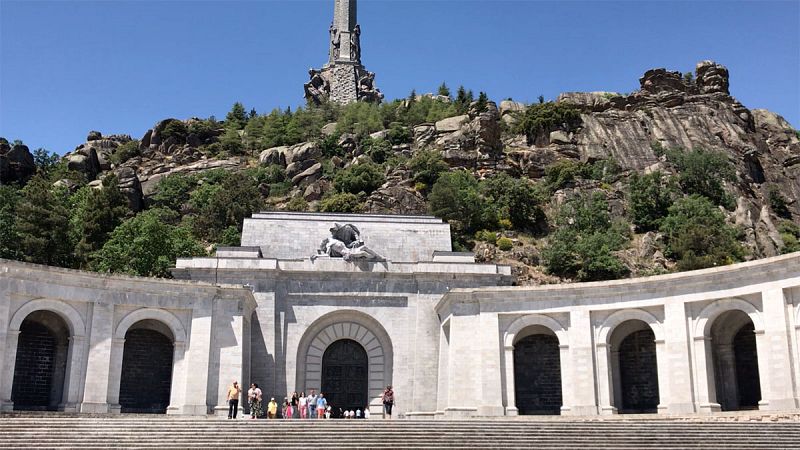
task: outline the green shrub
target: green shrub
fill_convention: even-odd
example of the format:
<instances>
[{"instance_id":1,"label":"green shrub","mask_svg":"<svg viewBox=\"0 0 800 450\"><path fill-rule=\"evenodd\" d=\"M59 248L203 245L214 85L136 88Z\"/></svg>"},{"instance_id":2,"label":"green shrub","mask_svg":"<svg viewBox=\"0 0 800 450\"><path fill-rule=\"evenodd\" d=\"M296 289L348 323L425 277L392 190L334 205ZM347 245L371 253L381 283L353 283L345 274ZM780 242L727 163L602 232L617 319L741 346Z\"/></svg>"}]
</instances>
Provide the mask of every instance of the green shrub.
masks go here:
<instances>
[{"instance_id":1,"label":"green shrub","mask_svg":"<svg viewBox=\"0 0 800 450\"><path fill-rule=\"evenodd\" d=\"M357 195L350 193L335 193L324 198L320 201L319 208L321 212L355 213L360 212L363 208Z\"/></svg>"},{"instance_id":2,"label":"green shrub","mask_svg":"<svg viewBox=\"0 0 800 450\"><path fill-rule=\"evenodd\" d=\"M789 219L791 218L791 213L788 207L788 203L777 187L774 186L769 189L768 196L768 200L771 208L774 213L778 216L782 218Z\"/></svg>"},{"instance_id":3,"label":"green shrub","mask_svg":"<svg viewBox=\"0 0 800 450\"><path fill-rule=\"evenodd\" d=\"M663 218L667 216L668 210L677 194L675 186L658 170L649 174L641 175L635 173L631 176L629 188L629 210L631 219L639 231L650 231L658 228Z\"/></svg>"},{"instance_id":4,"label":"green shrub","mask_svg":"<svg viewBox=\"0 0 800 450\"><path fill-rule=\"evenodd\" d=\"M464 171L443 173L433 186L429 198L429 207L432 214L443 219L449 223L456 232L469 235L482 228L490 229L495 228L497 219L496 210L479 191L478 181L470 174Z\"/></svg>"},{"instance_id":5,"label":"green shrub","mask_svg":"<svg viewBox=\"0 0 800 450\"><path fill-rule=\"evenodd\" d=\"M282 197L287 195L291 190L293 186L291 181L282 181L284 182L273 183L269 185L269 197Z\"/></svg>"},{"instance_id":6,"label":"green shrub","mask_svg":"<svg viewBox=\"0 0 800 450\"><path fill-rule=\"evenodd\" d=\"M562 103L549 102L529 105L523 114L521 114L514 126L514 131L519 134L524 134L527 138L529 143L533 143L538 136L558 129L569 130L580 125L581 121L580 111L573 106Z\"/></svg>"},{"instance_id":7,"label":"green shrub","mask_svg":"<svg viewBox=\"0 0 800 450\"><path fill-rule=\"evenodd\" d=\"M734 206L732 197L725 192L723 181L735 181L735 171L727 156L720 152L710 151L700 148L689 151L678 148L666 150L667 159L676 169L678 173L678 182L684 193L688 195L700 195L710 199L713 203L730 209Z\"/></svg>"},{"instance_id":8,"label":"green shrub","mask_svg":"<svg viewBox=\"0 0 800 450\"><path fill-rule=\"evenodd\" d=\"M116 148L111 156L110 155L110 160L113 164L118 165L123 163L134 157L140 156L140 151L139 147L140 143L138 140L132 140L120 145L117 149Z\"/></svg>"},{"instance_id":9,"label":"green shrub","mask_svg":"<svg viewBox=\"0 0 800 450\"><path fill-rule=\"evenodd\" d=\"M508 251L512 249L513 245L513 244L512 240L506 237L503 237L498 240L497 241L497 245L500 250L504 251Z\"/></svg>"},{"instance_id":10,"label":"green shrub","mask_svg":"<svg viewBox=\"0 0 800 450\"><path fill-rule=\"evenodd\" d=\"M780 250L782 254L791 253L800 251L800 226L790 221L786 220L781 222L778 226L778 230L783 241L783 246Z\"/></svg>"},{"instance_id":11,"label":"green shrub","mask_svg":"<svg viewBox=\"0 0 800 450\"><path fill-rule=\"evenodd\" d=\"M493 244L496 244L497 240L497 235L495 232L487 230L480 230L475 233L475 239L479 241L486 242Z\"/></svg>"},{"instance_id":12,"label":"green shrub","mask_svg":"<svg viewBox=\"0 0 800 450\"><path fill-rule=\"evenodd\" d=\"M565 203L558 212L556 221L558 230L550 236L542 254L548 272L563 277L573 277L581 281L615 279L625 276L629 270L613 252L623 249L629 239L626 222L612 220L605 197L600 192L589 195L582 195Z\"/></svg>"},{"instance_id":13,"label":"green shrub","mask_svg":"<svg viewBox=\"0 0 800 450\"><path fill-rule=\"evenodd\" d=\"M743 250L737 239L737 230L726 223L724 214L707 198L697 195L677 200L669 209L669 215L661 222L660 231L664 234L666 245L667 255L677 260L679 270L692 270L729 264L741 260L743 256Z\"/></svg>"},{"instance_id":14,"label":"green shrub","mask_svg":"<svg viewBox=\"0 0 800 450\"><path fill-rule=\"evenodd\" d=\"M340 192L355 194L365 193L367 196L380 187L385 181L385 177L381 167L373 163L363 163L351 166L337 173L334 179L334 187Z\"/></svg>"},{"instance_id":15,"label":"green shrub","mask_svg":"<svg viewBox=\"0 0 800 450\"><path fill-rule=\"evenodd\" d=\"M185 144L188 133L188 129L185 123L176 119L172 119L166 123L160 133L160 137L162 142L174 137L179 144Z\"/></svg>"},{"instance_id":16,"label":"green shrub","mask_svg":"<svg viewBox=\"0 0 800 450\"><path fill-rule=\"evenodd\" d=\"M443 160L440 152L432 150L423 150L415 152L408 164L409 169L413 172L413 179L417 182L423 183L428 186L432 186L442 173L448 172L449 168L448 164Z\"/></svg>"},{"instance_id":17,"label":"green shrub","mask_svg":"<svg viewBox=\"0 0 800 450\"><path fill-rule=\"evenodd\" d=\"M561 159L549 165L545 168L545 182L549 190L552 192L556 191L577 180L584 177L585 168L583 164L577 161L570 159Z\"/></svg>"},{"instance_id":18,"label":"green shrub","mask_svg":"<svg viewBox=\"0 0 800 450\"><path fill-rule=\"evenodd\" d=\"M499 219L508 219L516 229L533 229L545 220L545 215L540 205L544 203L544 197L528 179L515 178L503 173L484 181L480 185L482 192L489 201L497 210Z\"/></svg>"},{"instance_id":19,"label":"green shrub","mask_svg":"<svg viewBox=\"0 0 800 450\"><path fill-rule=\"evenodd\" d=\"M299 212L304 212L308 210L308 203L302 196L298 196L293 198L286 204L286 208L288 211Z\"/></svg>"},{"instance_id":20,"label":"green shrub","mask_svg":"<svg viewBox=\"0 0 800 450\"><path fill-rule=\"evenodd\" d=\"M379 164L385 163L391 155L392 151L392 145L387 141L383 139L374 139L366 136L360 143L363 152L369 156L374 163Z\"/></svg>"},{"instance_id":21,"label":"green shrub","mask_svg":"<svg viewBox=\"0 0 800 450\"><path fill-rule=\"evenodd\" d=\"M613 182L617 179L622 170L620 166L615 159L611 158L598 160L585 166L584 173L587 178L608 183Z\"/></svg>"},{"instance_id":22,"label":"green shrub","mask_svg":"<svg viewBox=\"0 0 800 450\"><path fill-rule=\"evenodd\" d=\"M258 185L265 184L269 185L286 181L286 174L285 170L282 166L273 164L265 167L258 167L249 169L246 171L247 175L255 179L255 180Z\"/></svg>"},{"instance_id":23,"label":"green shrub","mask_svg":"<svg viewBox=\"0 0 800 450\"><path fill-rule=\"evenodd\" d=\"M413 141L413 136L411 131L408 127L396 122L391 124L387 134L386 140L392 145L396 145L409 144Z\"/></svg>"}]
</instances>

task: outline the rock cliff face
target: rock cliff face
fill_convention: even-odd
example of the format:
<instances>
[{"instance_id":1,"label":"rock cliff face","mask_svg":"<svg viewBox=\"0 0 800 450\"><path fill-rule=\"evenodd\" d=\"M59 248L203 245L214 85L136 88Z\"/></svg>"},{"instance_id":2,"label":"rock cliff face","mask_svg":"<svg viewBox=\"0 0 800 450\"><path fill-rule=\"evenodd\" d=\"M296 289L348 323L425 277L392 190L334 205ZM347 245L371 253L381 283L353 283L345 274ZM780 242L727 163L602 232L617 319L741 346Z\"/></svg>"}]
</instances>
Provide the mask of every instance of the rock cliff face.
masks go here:
<instances>
[{"instance_id":1,"label":"rock cliff face","mask_svg":"<svg viewBox=\"0 0 800 450\"><path fill-rule=\"evenodd\" d=\"M699 63L692 78L664 69L649 69L640 80L640 90L627 94L605 92L561 94L556 101L579 109L581 124L543 132L537 136L517 136L509 131L527 106L509 100L499 103L473 104L466 114L412 127L413 143L393 146L392 152L408 156L420 150L437 150L452 168L466 168L482 178L500 172L537 179L543 177L546 166L562 159L589 162L612 159L622 168L622 178L634 172L671 169L656 148L702 148L724 152L736 167L736 181L726 184L726 189L736 200L736 211L727 212L730 222L739 225L753 258L775 255L783 245L775 224L779 221L769 207L768 191L777 189L788 202L788 211L796 223L800 218L800 140L797 132L780 115L764 110L749 110L730 95L728 69L709 60ZM157 124L140 139L139 155L113 168L109 161L115 149L131 139L126 136L105 136L95 132L67 158L70 168L83 172L91 180L103 177L105 173L116 172L133 208L140 210L155 191L158 181L173 173L191 174L213 169L241 170L258 165L279 165L293 185L288 193L273 200L274 207L283 207L291 198L302 196L313 207L332 186L330 171L369 160L356 136L346 134L339 137L338 146L346 155L327 158L319 141L266 149L259 154L221 159L209 158L199 148L217 141L225 131L221 127L181 138L165 135L173 118ZM367 212L414 214L427 212L425 196L417 190L410 171L401 165L387 174L387 181L363 203ZM518 241L513 250L505 253L481 244L476 249L479 259L512 263L521 284L553 282L552 278L530 268L539 262L537 246ZM652 233L635 237L633 247L623 255L635 274L670 266L659 249L660 236ZM0 149L0 175L4 183L32 175L31 153L6 145ZM625 184L619 181L604 189L614 214L627 214ZM580 191L598 189L597 183L581 183L554 194L553 205ZM336 124L330 124L321 129L324 136L334 135ZM373 133L372 138L384 138L390 133L386 130ZM192 119L181 124L192 131Z\"/></svg>"}]
</instances>

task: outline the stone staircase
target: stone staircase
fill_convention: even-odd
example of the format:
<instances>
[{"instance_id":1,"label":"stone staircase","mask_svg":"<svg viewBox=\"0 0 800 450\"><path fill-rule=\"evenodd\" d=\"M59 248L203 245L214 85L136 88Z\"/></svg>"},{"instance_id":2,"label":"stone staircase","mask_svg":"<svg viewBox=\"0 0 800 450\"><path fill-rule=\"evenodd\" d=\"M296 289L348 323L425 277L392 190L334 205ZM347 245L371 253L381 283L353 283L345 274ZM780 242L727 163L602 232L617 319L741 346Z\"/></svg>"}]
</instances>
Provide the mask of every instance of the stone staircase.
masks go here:
<instances>
[{"instance_id":1,"label":"stone staircase","mask_svg":"<svg viewBox=\"0 0 800 450\"><path fill-rule=\"evenodd\" d=\"M800 449L800 422L729 422L669 419L619 419L609 420L561 418L557 420L464 420L460 421L364 420L219 420L211 418L174 418L162 416L70 417L55 415L1 415L0 420L0 448L59 448L64 449L115 448L151 448L198 449L202 448L359 449L437 448L514 449L548 448L553 449L676 449L699 448L732 449Z\"/></svg>"}]
</instances>

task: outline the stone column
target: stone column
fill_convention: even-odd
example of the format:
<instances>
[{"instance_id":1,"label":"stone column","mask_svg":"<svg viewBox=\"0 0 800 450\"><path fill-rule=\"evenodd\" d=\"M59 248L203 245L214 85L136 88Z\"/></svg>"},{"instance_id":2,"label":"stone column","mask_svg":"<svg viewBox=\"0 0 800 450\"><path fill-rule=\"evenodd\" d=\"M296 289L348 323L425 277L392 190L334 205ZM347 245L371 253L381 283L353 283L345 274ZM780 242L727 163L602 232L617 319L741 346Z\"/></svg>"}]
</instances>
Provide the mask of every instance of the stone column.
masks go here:
<instances>
[{"instance_id":1,"label":"stone column","mask_svg":"<svg viewBox=\"0 0 800 450\"><path fill-rule=\"evenodd\" d=\"M759 404L760 409L771 410L789 410L797 408L800 404L800 399L796 398L794 382L792 375L792 361L789 343L792 337L784 292L780 287L762 291L763 316L764 326L763 334L756 332L759 372L761 384L762 400Z\"/></svg>"},{"instance_id":2,"label":"stone column","mask_svg":"<svg viewBox=\"0 0 800 450\"><path fill-rule=\"evenodd\" d=\"M116 414L121 413L121 406L119 402L122 368L124 353L124 347L125 339L121 338L113 338L110 342L110 361L109 366L107 399L109 412Z\"/></svg>"},{"instance_id":3,"label":"stone column","mask_svg":"<svg viewBox=\"0 0 800 450\"><path fill-rule=\"evenodd\" d=\"M664 328L665 340L663 346L664 357L658 360L660 405L667 407L666 412L672 414L686 414L695 412L694 397L694 391L692 385L692 377L690 364L691 360L689 352L690 337L687 331L687 318L684 303L665 301L664 308ZM661 407L658 412L662 412Z\"/></svg>"},{"instance_id":4,"label":"stone column","mask_svg":"<svg viewBox=\"0 0 800 450\"><path fill-rule=\"evenodd\" d=\"M482 400L478 409L478 414L482 416L502 416L506 413L502 401L501 359L503 350L499 328L498 313L479 313L479 327L476 331L481 348L481 386Z\"/></svg>"},{"instance_id":5,"label":"stone column","mask_svg":"<svg viewBox=\"0 0 800 450\"><path fill-rule=\"evenodd\" d=\"M183 372L173 371L173 389L183 390L183 404L175 405L178 409L168 410L168 414L195 415L206 415L208 411L207 398L209 375L209 365L212 336L212 305L210 304L204 308L199 305L193 312L190 338L185 353L185 366Z\"/></svg>"},{"instance_id":6,"label":"stone column","mask_svg":"<svg viewBox=\"0 0 800 450\"><path fill-rule=\"evenodd\" d=\"M656 350L656 358L659 393L659 403L657 407L657 412L660 414L668 413L668 407L670 396L670 385L669 383L670 371L665 340L655 340Z\"/></svg>"},{"instance_id":7,"label":"stone column","mask_svg":"<svg viewBox=\"0 0 800 450\"><path fill-rule=\"evenodd\" d=\"M222 322L231 327L236 343L223 348L219 348L220 359L219 364L218 379L213 388L213 394L210 394L209 402L215 404L215 415L222 418L227 417L228 410L227 401L227 389L233 380L238 380L244 391L246 391L253 380L245 379L243 368L243 330L244 326L243 319L240 314L239 316L227 317ZM240 400L240 406L244 408L245 399Z\"/></svg>"},{"instance_id":8,"label":"stone column","mask_svg":"<svg viewBox=\"0 0 800 450\"><path fill-rule=\"evenodd\" d=\"M0 371L0 411L13 411L13 403L11 399L18 341L20 331L16 330L5 333L5 344L3 347L5 350L3 365Z\"/></svg>"},{"instance_id":9,"label":"stone column","mask_svg":"<svg viewBox=\"0 0 800 450\"><path fill-rule=\"evenodd\" d=\"M696 377L696 410L700 413L709 413L718 412L722 409L716 399L716 391L712 353L712 338L704 336L693 336L694 350L694 361Z\"/></svg>"},{"instance_id":10,"label":"stone column","mask_svg":"<svg viewBox=\"0 0 800 450\"><path fill-rule=\"evenodd\" d=\"M477 303L461 303L453 306L454 310L450 320L450 343L448 397L448 404L445 410L445 417L466 417L474 415L477 411L481 400L481 359L482 355L480 351L476 352L476 333L480 324L478 307Z\"/></svg>"},{"instance_id":11,"label":"stone column","mask_svg":"<svg viewBox=\"0 0 800 450\"><path fill-rule=\"evenodd\" d=\"M89 342L90 351L87 360L83 400L80 406L80 411L84 413L106 413L110 412L108 399L110 390L109 378L111 357L111 342L113 335L113 317L114 305L95 303L92 308ZM119 389L119 383L117 380L116 386L117 394ZM82 377L78 376L77 381Z\"/></svg>"},{"instance_id":12,"label":"stone column","mask_svg":"<svg viewBox=\"0 0 800 450\"><path fill-rule=\"evenodd\" d=\"M572 310L570 314L570 326L568 331L570 368L566 377L562 374L562 383L565 402L564 406L570 408L569 415L598 415L598 402L596 386L596 373L594 364L593 331L589 310ZM574 399L571 405L566 403L567 398ZM566 395L566 391L571 391L571 395Z\"/></svg>"},{"instance_id":13,"label":"stone column","mask_svg":"<svg viewBox=\"0 0 800 450\"><path fill-rule=\"evenodd\" d=\"M615 399L613 385L614 380L611 356L612 349L610 345L606 343L597 343L596 348L597 376L597 385L599 397L599 414L604 415L617 414L617 409L613 404Z\"/></svg>"},{"instance_id":14,"label":"stone column","mask_svg":"<svg viewBox=\"0 0 800 450\"><path fill-rule=\"evenodd\" d=\"M561 380L562 404L560 409L561 415L570 415L572 412L572 405L575 405L574 391L567 387L573 384L572 380L573 376L571 365L570 352L570 347L566 344L559 344L559 353Z\"/></svg>"},{"instance_id":15,"label":"stone column","mask_svg":"<svg viewBox=\"0 0 800 450\"><path fill-rule=\"evenodd\" d=\"M506 409L505 411L507 416L518 416L518 409L516 406L515 375L514 358L514 345L509 345L504 347L505 377L506 393Z\"/></svg>"},{"instance_id":16,"label":"stone column","mask_svg":"<svg viewBox=\"0 0 800 450\"><path fill-rule=\"evenodd\" d=\"M66 412L78 412L81 399L81 386L84 379L84 364L86 352L86 346L87 340L85 336L71 336L69 339L67 361L64 384L63 402L59 406L59 410Z\"/></svg>"},{"instance_id":17,"label":"stone column","mask_svg":"<svg viewBox=\"0 0 800 450\"><path fill-rule=\"evenodd\" d=\"M167 409L167 415L177 414L181 414L181 407L185 402L185 396L186 392L185 385L185 380L187 375L187 367L185 357L186 345L184 341L178 341L174 343L173 364L173 372L170 396L170 403Z\"/></svg>"}]
</instances>

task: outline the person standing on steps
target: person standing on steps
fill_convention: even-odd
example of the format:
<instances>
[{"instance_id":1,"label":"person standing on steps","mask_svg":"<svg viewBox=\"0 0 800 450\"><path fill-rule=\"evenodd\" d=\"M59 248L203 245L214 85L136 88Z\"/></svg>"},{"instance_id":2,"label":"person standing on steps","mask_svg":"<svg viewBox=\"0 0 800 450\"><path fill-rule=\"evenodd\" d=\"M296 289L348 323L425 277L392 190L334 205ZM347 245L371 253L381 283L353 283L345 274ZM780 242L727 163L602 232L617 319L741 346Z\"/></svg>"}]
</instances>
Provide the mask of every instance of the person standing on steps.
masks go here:
<instances>
[{"instance_id":1,"label":"person standing on steps","mask_svg":"<svg viewBox=\"0 0 800 450\"><path fill-rule=\"evenodd\" d=\"M317 397L313 388L309 393L307 400L307 410L308 408L307 417L310 418L314 418L316 410L316 401Z\"/></svg>"},{"instance_id":2,"label":"person standing on steps","mask_svg":"<svg viewBox=\"0 0 800 450\"><path fill-rule=\"evenodd\" d=\"M305 394L305 392L301 392L299 397L298 400L298 406L301 420L302 419L307 419L308 408L307 407L307 402L308 400Z\"/></svg>"},{"instance_id":3,"label":"person standing on steps","mask_svg":"<svg viewBox=\"0 0 800 450\"><path fill-rule=\"evenodd\" d=\"M252 383L250 388L248 392L248 398L250 410L251 419L257 419L262 413L261 405L262 403L262 392L256 383Z\"/></svg>"},{"instance_id":4,"label":"person standing on steps","mask_svg":"<svg viewBox=\"0 0 800 450\"><path fill-rule=\"evenodd\" d=\"M386 387L386 388L382 395L382 399L384 407L384 418L391 419L392 411L395 401L394 397L394 393L390 385Z\"/></svg>"},{"instance_id":5,"label":"person standing on steps","mask_svg":"<svg viewBox=\"0 0 800 450\"><path fill-rule=\"evenodd\" d=\"M227 398L229 406L228 419L236 419L238 411L239 398L241 394L241 389L238 384L238 383L235 379L232 384L229 388L227 394Z\"/></svg>"},{"instance_id":6,"label":"person standing on steps","mask_svg":"<svg viewBox=\"0 0 800 450\"><path fill-rule=\"evenodd\" d=\"M278 407L277 402L276 402L274 397L272 397L268 405L268 419L275 419L277 415L277 411Z\"/></svg>"},{"instance_id":7,"label":"person standing on steps","mask_svg":"<svg viewBox=\"0 0 800 450\"><path fill-rule=\"evenodd\" d=\"M292 418L299 417L298 410L298 396L297 392L293 392L291 397L292 417Z\"/></svg>"},{"instance_id":8,"label":"person standing on steps","mask_svg":"<svg viewBox=\"0 0 800 450\"><path fill-rule=\"evenodd\" d=\"M317 397L316 403L317 411L317 419L323 419L326 410L327 404L327 402L325 398L323 393L321 392Z\"/></svg>"}]
</instances>

